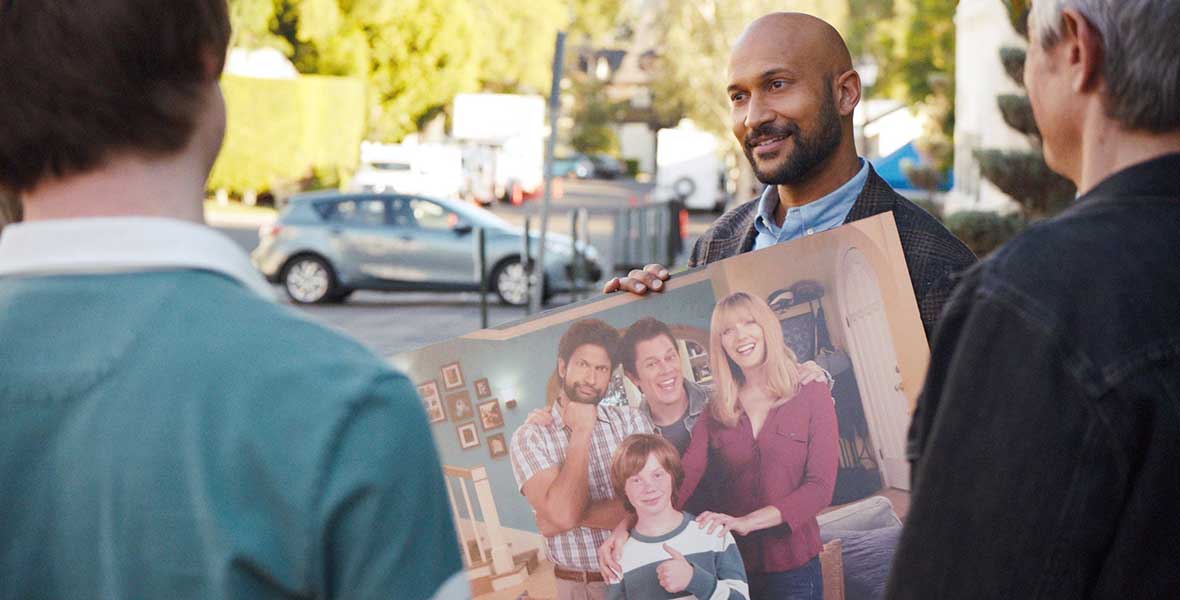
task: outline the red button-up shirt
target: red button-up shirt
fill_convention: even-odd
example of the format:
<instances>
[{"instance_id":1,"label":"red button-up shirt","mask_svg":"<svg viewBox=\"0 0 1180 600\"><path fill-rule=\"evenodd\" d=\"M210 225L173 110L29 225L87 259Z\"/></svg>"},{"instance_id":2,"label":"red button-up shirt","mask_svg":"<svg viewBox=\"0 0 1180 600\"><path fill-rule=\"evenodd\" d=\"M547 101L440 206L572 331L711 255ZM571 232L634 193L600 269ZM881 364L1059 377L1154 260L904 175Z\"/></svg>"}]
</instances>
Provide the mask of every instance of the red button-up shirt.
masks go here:
<instances>
[{"instance_id":1,"label":"red button-up shirt","mask_svg":"<svg viewBox=\"0 0 1180 600\"><path fill-rule=\"evenodd\" d=\"M683 458L685 477L678 494L682 504L690 500L711 462L710 477L722 478L713 488L718 491L709 510L740 517L767 506L775 506L782 515L784 524L736 537L747 571L754 573L770 573L788 571L802 566L821 552L822 546L816 514L831 503L839 459L838 433L834 404L827 385L821 381L802 387L790 401L771 409L757 437L753 433L749 418L743 413L735 427L726 427L709 415L698 420L688 449Z\"/></svg>"}]
</instances>

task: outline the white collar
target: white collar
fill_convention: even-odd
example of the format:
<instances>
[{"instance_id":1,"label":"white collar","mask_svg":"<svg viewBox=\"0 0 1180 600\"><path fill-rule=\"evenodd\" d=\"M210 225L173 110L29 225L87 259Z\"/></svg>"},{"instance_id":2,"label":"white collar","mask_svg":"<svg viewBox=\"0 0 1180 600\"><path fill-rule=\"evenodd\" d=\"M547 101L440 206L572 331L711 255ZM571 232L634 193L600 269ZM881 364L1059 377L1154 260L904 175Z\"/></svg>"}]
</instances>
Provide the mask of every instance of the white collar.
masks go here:
<instances>
[{"instance_id":1,"label":"white collar","mask_svg":"<svg viewBox=\"0 0 1180 600\"><path fill-rule=\"evenodd\" d=\"M17 223L5 226L0 237L0 276L37 276L193 269L209 271L227 276L266 299L275 300L273 289L253 266L243 251L230 239L209 227L181 220L151 217L118 217L51 220Z\"/></svg>"}]
</instances>

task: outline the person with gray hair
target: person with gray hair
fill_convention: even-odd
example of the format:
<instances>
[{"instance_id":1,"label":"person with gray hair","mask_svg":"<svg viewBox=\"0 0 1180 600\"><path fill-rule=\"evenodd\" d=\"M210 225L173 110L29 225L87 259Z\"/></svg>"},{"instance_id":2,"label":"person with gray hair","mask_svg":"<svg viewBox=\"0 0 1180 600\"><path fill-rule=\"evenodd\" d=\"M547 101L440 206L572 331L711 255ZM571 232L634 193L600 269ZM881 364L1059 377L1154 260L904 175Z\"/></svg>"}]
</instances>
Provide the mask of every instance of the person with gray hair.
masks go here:
<instances>
[{"instance_id":1,"label":"person with gray hair","mask_svg":"<svg viewBox=\"0 0 1180 600\"><path fill-rule=\"evenodd\" d=\"M910 429L913 500L892 569L888 598L1180 598L1180 467L1180 267L1180 59L1180 3L1175 0L1034 0L1030 20L1030 44L1024 76L1049 167L1075 182L1080 196L1060 217L1037 224L965 275L942 315L926 384Z\"/></svg>"}]
</instances>

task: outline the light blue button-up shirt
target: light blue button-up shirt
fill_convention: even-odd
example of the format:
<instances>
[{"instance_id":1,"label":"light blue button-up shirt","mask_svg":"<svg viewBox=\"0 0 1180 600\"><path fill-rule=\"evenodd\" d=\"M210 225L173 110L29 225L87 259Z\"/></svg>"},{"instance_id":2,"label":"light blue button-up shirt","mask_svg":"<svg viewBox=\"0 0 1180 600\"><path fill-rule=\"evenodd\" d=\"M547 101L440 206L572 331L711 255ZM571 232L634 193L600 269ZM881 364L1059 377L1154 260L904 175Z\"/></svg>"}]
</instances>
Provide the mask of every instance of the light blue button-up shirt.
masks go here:
<instances>
[{"instance_id":1,"label":"light blue button-up shirt","mask_svg":"<svg viewBox=\"0 0 1180 600\"><path fill-rule=\"evenodd\" d=\"M788 208L782 227L777 226L774 217L779 201L776 186L768 186L762 195L759 206L759 213L755 220L755 228L757 232L754 249L759 250L781 242L789 241L831 229L843 223L867 182L869 171L869 162L861 159L861 168L855 176L839 188L822 198L801 206Z\"/></svg>"}]
</instances>

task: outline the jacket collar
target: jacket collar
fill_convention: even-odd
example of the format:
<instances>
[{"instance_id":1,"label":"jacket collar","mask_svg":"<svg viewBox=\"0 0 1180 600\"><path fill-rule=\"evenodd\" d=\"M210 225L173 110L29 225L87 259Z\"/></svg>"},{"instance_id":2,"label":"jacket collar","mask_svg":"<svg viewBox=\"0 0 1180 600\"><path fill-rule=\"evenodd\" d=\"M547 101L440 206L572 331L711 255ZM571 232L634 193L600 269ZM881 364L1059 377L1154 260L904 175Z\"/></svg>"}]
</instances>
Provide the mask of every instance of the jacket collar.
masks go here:
<instances>
[{"instance_id":1,"label":"jacket collar","mask_svg":"<svg viewBox=\"0 0 1180 600\"><path fill-rule=\"evenodd\" d=\"M870 162L868 176L863 188L844 221L845 224L884 212L890 211L894 208L896 193L876 172ZM753 249L757 233L755 222L759 213L760 197L736 209L745 212L737 216L741 226L734 228L735 235L728 238L718 238L713 244L723 245L727 242L733 243L738 237L742 237L740 249L741 254Z\"/></svg>"},{"instance_id":2,"label":"jacket collar","mask_svg":"<svg viewBox=\"0 0 1180 600\"><path fill-rule=\"evenodd\" d=\"M119 217L30 221L6 226L0 236L0 276L35 276L101 274L178 270L203 270L226 276L266 299L275 300L273 289L254 268L243 251L225 236L206 226L179 220L150 217Z\"/></svg>"}]
</instances>

